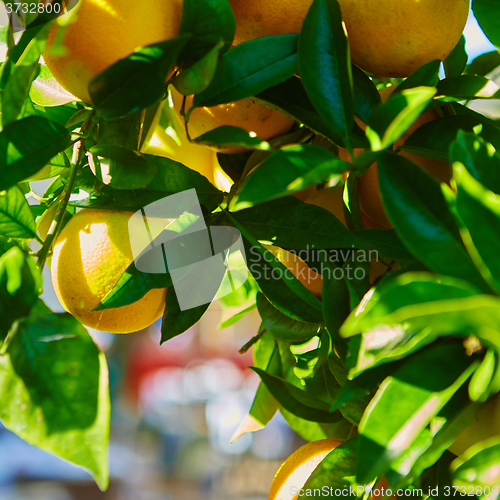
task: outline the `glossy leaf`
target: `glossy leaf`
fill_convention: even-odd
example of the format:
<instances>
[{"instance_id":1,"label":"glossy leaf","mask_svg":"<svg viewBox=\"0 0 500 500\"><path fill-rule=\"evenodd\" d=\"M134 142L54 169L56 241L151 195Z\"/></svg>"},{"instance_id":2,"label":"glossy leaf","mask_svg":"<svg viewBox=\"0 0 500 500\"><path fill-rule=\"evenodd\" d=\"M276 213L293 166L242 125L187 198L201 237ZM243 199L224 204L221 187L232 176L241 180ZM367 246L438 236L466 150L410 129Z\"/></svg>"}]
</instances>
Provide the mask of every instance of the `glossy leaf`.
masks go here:
<instances>
[{"instance_id":1,"label":"glossy leaf","mask_svg":"<svg viewBox=\"0 0 500 500\"><path fill-rule=\"evenodd\" d=\"M214 77L217 66L220 51L223 46L223 42L219 42L205 56L190 67L181 72L173 81L173 84L178 92L184 95L196 94L205 90L210 84Z\"/></svg>"},{"instance_id":2,"label":"glossy leaf","mask_svg":"<svg viewBox=\"0 0 500 500\"><path fill-rule=\"evenodd\" d=\"M398 235L415 256L435 272L450 275L464 279L483 290L487 288L483 280L459 239L458 231L441 191L439 184L421 169L406 158L383 151L379 156L378 168L380 191L384 208ZM448 257L443 259L443 253Z\"/></svg>"},{"instance_id":3,"label":"glossy leaf","mask_svg":"<svg viewBox=\"0 0 500 500\"><path fill-rule=\"evenodd\" d=\"M264 37L244 43L238 45L222 56L218 64L216 72L210 86L201 93L195 96L193 102L193 106L213 106L250 97L272 86L285 81L297 72L297 49L298 35L277 35L271 39Z\"/></svg>"},{"instance_id":4,"label":"glossy leaf","mask_svg":"<svg viewBox=\"0 0 500 500\"><path fill-rule=\"evenodd\" d=\"M500 196L490 191L472 177L464 167L457 163L454 167L454 177L457 188L455 208L459 216L459 224L461 224L461 234L468 251L485 280L496 290L497 294L500 293L500 265L498 261L498 250L500 246Z\"/></svg>"},{"instance_id":5,"label":"glossy leaf","mask_svg":"<svg viewBox=\"0 0 500 500\"><path fill-rule=\"evenodd\" d=\"M289 196L280 199L260 204L248 209L230 214L259 240L266 240L284 249L307 250L322 249L359 247L363 243L350 232L346 228L334 215L322 208L307 204L301 202L293 196Z\"/></svg>"},{"instance_id":6,"label":"glossy leaf","mask_svg":"<svg viewBox=\"0 0 500 500\"><path fill-rule=\"evenodd\" d=\"M445 60L443 64L444 64L445 72L447 77L456 77L461 75L464 71L466 67L468 59L468 55L466 51L466 42L465 37L463 34L457 44L453 50Z\"/></svg>"},{"instance_id":7,"label":"glossy leaf","mask_svg":"<svg viewBox=\"0 0 500 500\"><path fill-rule=\"evenodd\" d=\"M165 92L165 81L182 49L190 39L190 35L181 35L179 37L145 47L117 62L92 79L89 85L89 93L98 112L104 119L114 119L148 107L161 99Z\"/></svg>"},{"instance_id":8,"label":"glossy leaf","mask_svg":"<svg viewBox=\"0 0 500 500\"><path fill-rule=\"evenodd\" d=\"M12 68L2 96L2 122L4 126L14 121L20 114L29 96L29 91L38 69L38 62L45 47L47 34L50 29L51 25L46 25L37 33L22 55L17 62Z\"/></svg>"},{"instance_id":9,"label":"glossy leaf","mask_svg":"<svg viewBox=\"0 0 500 500\"><path fill-rule=\"evenodd\" d=\"M108 450L110 407L108 387L108 371L105 356L98 349L85 329L70 314L54 314L40 301L27 322L20 324L7 349L6 355L0 356L0 398L2 402L0 417L5 427L17 434L27 442L85 469L90 472L101 489L106 489L108 482Z\"/></svg>"},{"instance_id":10,"label":"glossy leaf","mask_svg":"<svg viewBox=\"0 0 500 500\"><path fill-rule=\"evenodd\" d=\"M496 50L494 51L488 52L480 55L473 60L466 68L465 72L468 74L474 74L482 76L485 76L496 68L500 66L500 53Z\"/></svg>"},{"instance_id":11,"label":"glossy leaf","mask_svg":"<svg viewBox=\"0 0 500 500\"><path fill-rule=\"evenodd\" d=\"M160 345L174 337L183 333L199 321L209 307L210 303L201 305L194 308L181 311L179 305L174 287L168 287L165 300L165 308L162 319L161 328L161 340Z\"/></svg>"},{"instance_id":12,"label":"glossy leaf","mask_svg":"<svg viewBox=\"0 0 500 500\"><path fill-rule=\"evenodd\" d=\"M451 277L436 277L427 273L405 273L385 282L370 291L341 327L340 334L345 338L361 333L373 331L373 349L376 353L385 345L390 346L394 343L409 340L408 336L425 329L436 334L451 334L479 330L482 324L494 327L499 326L500 314L495 314L494 310L500 299L489 295L481 295L478 290L469 284ZM385 327L395 327L394 331L390 329L384 330Z\"/></svg>"},{"instance_id":13,"label":"glossy leaf","mask_svg":"<svg viewBox=\"0 0 500 500\"><path fill-rule=\"evenodd\" d=\"M0 190L4 190L33 175L41 169L53 156L69 147L71 143L70 134L65 128L56 123L40 117L30 116L20 120L7 124L0 133Z\"/></svg>"},{"instance_id":14,"label":"glossy leaf","mask_svg":"<svg viewBox=\"0 0 500 500\"><path fill-rule=\"evenodd\" d=\"M350 164L341 160L334 154L318 146L310 145L291 145L283 148L263 161L247 178L240 189L234 202L234 209L239 210L299 191L310 186L326 182L350 169Z\"/></svg>"},{"instance_id":15,"label":"glossy leaf","mask_svg":"<svg viewBox=\"0 0 500 500\"><path fill-rule=\"evenodd\" d=\"M270 392L285 409L303 419L315 422L330 423L339 421L342 417L337 413L330 413L322 402L309 395L304 391L294 386L290 383L278 377L271 375L265 371L255 367L250 368L257 373Z\"/></svg>"},{"instance_id":16,"label":"glossy leaf","mask_svg":"<svg viewBox=\"0 0 500 500\"><path fill-rule=\"evenodd\" d=\"M193 142L210 147L223 148L240 148L262 150L266 151L272 149L268 142L261 139L253 133L242 128L225 125L209 131L193 139Z\"/></svg>"},{"instance_id":17,"label":"glossy leaf","mask_svg":"<svg viewBox=\"0 0 500 500\"><path fill-rule=\"evenodd\" d=\"M36 238L36 228L34 218L27 201L17 186L9 189L8 191L0 193L0 235L11 237L26 238Z\"/></svg>"},{"instance_id":18,"label":"glossy leaf","mask_svg":"<svg viewBox=\"0 0 500 500\"><path fill-rule=\"evenodd\" d=\"M481 130L479 135L492 144L498 150L500 150L500 129L493 121L488 119L477 113L471 112L467 112L457 104L453 103L453 108L457 113L464 112L455 116L446 116L432 121L423 125L413 132L405 142L403 149L418 154L420 150L426 150L431 151L437 154L436 158L448 161L449 148L455 139L459 131L472 132L475 126L481 125Z\"/></svg>"},{"instance_id":19,"label":"glossy leaf","mask_svg":"<svg viewBox=\"0 0 500 500\"><path fill-rule=\"evenodd\" d=\"M260 93L255 96L256 101L267 105L285 114L294 120L299 122L319 134L330 139L340 146L344 144L342 137L332 129L316 110L310 100L299 77L292 77L287 81L269 88Z\"/></svg>"},{"instance_id":20,"label":"glossy leaf","mask_svg":"<svg viewBox=\"0 0 500 500\"><path fill-rule=\"evenodd\" d=\"M500 5L493 0L473 0L472 5L474 14L486 36L490 39L492 43L498 47L500 47Z\"/></svg>"},{"instance_id":21,"label":"glossy leaf","mask_svg":"<svg viewBox=\"0 0 500 500\"><path fill-rule=\"evenodd\" d=\"M301 283L293 275L274 255L257 242L254 236L234 221L235 226L241 231L244 239L247 263L248 268L264 293L271 303L285 314L295 320L313 323L318 323L322 321L320 301Z\"/></svg>"},{"instance_id":22,"label":"glossy leaf","mask_svg":"<svg viewBox=\"0 0 500 500\"><path fill-rule=\"evenodd\" d=\"M488 189L500 195L500 155L491 144L487 142L481 137L475 134L460 131L457 136L456 140L450 145L450 159L452 163L459 162L463 164L471 175Z\"/></svg>"},{"instance_id":23,"label":"glossy leaf","mask_svg":"<svg viewBox=\"0 0 500 500\"><path fill-rule=\"evenodd\" d=\"M392 376L388 377L381 385L377 393L368 406L360 423L357 451L358 456L363 456L365 460L357 462L356 471L357 481L363 483L371 480L387 471L392 461L396 460L415 440L431 420L453 395L471 374L471 358L466 356L464 348L459 344L447 344L426 349L411 359Z\"/></svg>"},{"instance_id":24,"label":"glossy leaf","mask_svg":"<svg viewBox=\"0 0 500 500\"><path fill-rule=\"evenodd\" d=\"M469 100L481 98L496 98L500 97L500 87L493 81L482 76L474 75L460 75L462 76L451 77L441 80L437 86L437 95L440 100L442 96L449 96L459 100Z\"/></svg>"},{"instance_id":25,"label":"glossy leaf","mask_svg":"<svg viewBox=\"0 0 500 500\"><path fill-rule=\"evenodd\" d=\"M333 131L344 139L348 141L354 122L354 99L351 66L347 40L342 23L342 17L340 7L337 0L314 0L305 18L302 28L299 41L299 69L302 82L311 101L318 112Z\"/></svg>"},{"instance_id":26,"label":"glossy leaf","mask_svg":"<svg viewBox=\"0 0 500 500\"><path fill-rule=\"evenodd\" d=\"M27 256L19 247L13 246L0 257L0 316L2 319L0 326L0 340L5 337L14 321L28 316L31 310L42 290L42 279L40 271L32 258Z\"/></svg>"},{"instance_id":27,"label":"glossy leaf","mask_svg":"<svg viewBox=\"0 0 500 500\"><path fill-rule=\"evenodd\" d=\"M179 34L194 35L184 48L180 57L180 66L183 68L190 67L209 53L214 46L221 42L223 52L228 51L232 42L235 31L235 18L228 0L184 0L182 4L182 19Z\"/></svg>"},{"instance_id":28,"label":"glossy leaf","mask_svg":"<svg viewBox=\"0 0 500 500\"><path fill-rule=\"evenodd\" d=\"M489 487L492 489L497 488L500 480L500 473L498 469L498 465L500 458L500 438L497 436L484 441L481 441L471 449L467 451L465 457L459 457L451 464L453 483L459 487L464 487L468 490L469 486L482 488Z\"/></svg>"},{"instance_id":29,"label":"glossy leaf","mask_svg":"<svg viewBox=\"0 0 500 500\"><path fill-rule=\"evenodd\" d=\"M153 163L147 161L143 156L136 152L119 146L106 146L96 146L90 149L90 153L92 153L94 174L105 184L109 185L115 189L136 189L147 186L156 175L156 168Z\"/></svg>"},{"instance_id":30,"label":"glossy leaf","mask_svg":"<svg viewBox=\"0 0 500 500\"><path fill-rule=\"evenodd\" d=\"M404 90L419 87L435 87L438 83L440 79L439 77L439 73L441 65L441 61L437 60L433 60L423 65L397 86L390 95L396 95Z\"/></svg>"},{"instance_id":31,"label":"glossy leaf","mask_svg":"<svg viewBox=\"0 0 500 500\"><path fill-rule=\"evenodd\" d=\"M370 118L366 132L367 136L370 141L372 151L377 151L385 149L392 144L403 135L418 117L429 103L436 92L435 87L419 87L405 90L404 90L392 96L384 103L373 112Z\"/></svg>"},{"instance_id":32,"label":"glossy leaf","mask_svg":"<svg viewBox=\"0 0 500 500\"><path fill-rule=\"evenodd\" d=\"M357 438L351 438L338 446L325 457L313 471L311 475L304 485L302 493L306 498L314 495L316 491L321 491L321 498L339 498L334 492L340 492L341 495L351 492L352 483L352 479L355 474L357 460L356 458ZM353 491L357 491L354 487Z\"/></svg>"},{"instance_id":33,"label":"glossy leaf","mask_svg":"<svg viewBox=\"0 0 500 500\"><path fill-rule=\"evenodd\" d=\"M271 336L277 340L293 342L308 340L317 334L322 325L319 323L308 323L295 320L285 315L272 305L262 293L257 294L257 306L264 326Z\"/></svg>"}]
</instances>

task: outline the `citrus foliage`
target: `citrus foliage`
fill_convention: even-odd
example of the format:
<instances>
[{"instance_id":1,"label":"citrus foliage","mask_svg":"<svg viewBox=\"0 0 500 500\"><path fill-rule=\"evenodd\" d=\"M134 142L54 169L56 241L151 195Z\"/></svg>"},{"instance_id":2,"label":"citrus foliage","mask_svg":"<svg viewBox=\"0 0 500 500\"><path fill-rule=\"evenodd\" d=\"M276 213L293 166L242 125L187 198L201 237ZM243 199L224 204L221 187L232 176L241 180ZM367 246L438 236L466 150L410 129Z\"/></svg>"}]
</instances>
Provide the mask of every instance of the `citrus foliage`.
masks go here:
<instances>
[{"instance_id":1,"label":"citrus foliage","mask_svg":"<svg viewBox=\"0 0 500 500\"><path fill-rule=\"evenodd\" d=\"M483 437L457 457L448 450L500 391L500 154L499 120L472 110L466 103L479 100L495 103L500 91L493 79L500 67L498 51L485 54L467 64L463 37L444 62L444 75L437 60L427 60L404 79L390 80L399 87L382 105L379 92L389 81L352 64L342 17L342 1L313 0L299 32L246 40L230 50L236 22L228 0L184 0L178 35L141 48L95 75L85 90L93 105L67 99L63 103L47 84L48 72L39 62L55 15L27 16L23 33L4 30L10 50L0 73L2 128L0 135L0 339L0 418L5 425L28 441L89 470L103 489L107 483L106 445L109 426L106 362L76 318L50 312L39 298L42 287L40 270L65 222L80 208L132 212L170 195L195 188L208 226L231 225L242 233L263 327L249 343L254 344L254 368L262 380L249 416L262 428L278 410L297 433L311 441L328 438L347 440L321 462L304 487L370 485L384 475L391 487L416 488L457 485L480 496L486 486L498 486L499 440ZM185 165L162 155L147 154L150 134L169 84L191 99L195 108L216 106L249 98L291 118L296 124L283 136L266 141L242 127L225 126L196 137L196 143L247 150L237 154L217 154L220 166L234 183L229 193L220 190L194 165ZM138 301L152 290L172 285L168 274L159 276L138 271L132 263L97 308L116 308ZM356 183L376 161L381 202L392 229L364 228L370 214L361 214ZM183 333L203 316L209 304L181 312L172 286L166 292L161 342ZM308 267L323 274L321 293L312 293L269 249L269 244L289 251L318 251L299 254ZM308 188L315 192L348 172L342 215L299 194ZM500 9L495 1L473 0L473 9L488 38L500 47ZM453 166L449 185L430 176L414 161L417 157L443 161ZM27 205L32 181L54 178L38 205ZM421 115L432 110L437 117L405 135ZM383 276L368 273L373 255L387 268ZM49 230L35 232L47 212L55 219ZM159 119L164 131L170 124L171 109ZM340 159L339 148L345 148L351 161ZM190 109L184 115L189 133ZM44 93L44 106L36 100Z\"/></svg>"}]
</instances>

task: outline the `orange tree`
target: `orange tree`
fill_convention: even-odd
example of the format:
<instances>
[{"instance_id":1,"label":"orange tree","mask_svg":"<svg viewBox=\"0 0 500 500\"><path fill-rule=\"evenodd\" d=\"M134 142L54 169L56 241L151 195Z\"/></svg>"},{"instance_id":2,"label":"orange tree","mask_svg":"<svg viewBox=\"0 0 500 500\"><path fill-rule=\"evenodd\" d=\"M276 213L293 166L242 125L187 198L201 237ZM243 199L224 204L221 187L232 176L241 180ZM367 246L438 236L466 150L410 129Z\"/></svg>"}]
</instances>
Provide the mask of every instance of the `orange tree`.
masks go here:
<instances>
[{"instance_id":1,"label":"orange tree","mask_svg":"<svg viewBox=\"0 0 500 500\"><path fill-rule=\"evenodd\" d=\"M278 410L293 430L307 440L340 439L344 442L322 460L303 488L324 488L328 497L349 486L369 487L384 476L391 488L414 489L413 496L450 497L453 485L475 496L498 495L500 450L497 405L500 386L500 176L500 128L496 119L472 110L470 102L500 98L494 76L500 67L499 52L489 52L468 63L462 32L469 5L462 0L275 2L264 31L242 28L241 3L224 0L142 1L117 3L83 0L58 20L61 7L73 7L75 2L42 2L26 10L4 0L10 23L1 30L9 51L1 67L0 202L0 418L3 424L29 442L88 470L103 490L108 482L107 452L110 410L106 361L79 320L69 314L54 314L41 300L43 263L58 266L64 254L57 250L64 227L80 208L111 212L134 213L162 198L191 189L196 190L207 226L237 227L245 243L249 281L225 302L259 309L263 324L243 349L254 349L254 370L262 380L239 434L264 427ZM205 110L248 98L291 119L290 126L263 139L243 124L218 126L196 137L196 144L222 151L245 150L236 154L217 154L219 167L234 184L224 192L202 175L207 165L179 163L171 154L146 154L156 126L169 131L174 113L168 85L185 97L179 136L189 142L190 104ZM126 250L127 268L98 289L103 290L93 310L128 307L158 288L164 311L161 329L163 343L181 334L201 318L209 304L181 311L170 273L149 274L136 268ZM377 191L392 229L382 229L359 209L357 181L375 161L378 169ZM296 254L323 280L321 293L312 294L305 277L294 275L268 249L270 244ZM484 33L500 47L500 3L474 0L472 7ZM345 177L342 215L308 202L326 187L341 183ZM420 167L419 157L447 162L452 168L449 183L440 183ZM295 19L302 10L298 27L267 33L280 14ZM37 204L27 204L33 198L32 181L53 179ZM420 115L431 110L438 116L398 142ZM93 277L113 262L87 253ZM112 228L106 233L97 232L112 256L117 247ZM79 101L53 85L49 69L67 90L89 101ZM377 90L394 83L398 87L383 104ZM247 37L232 46L236 25ZM373 259L386 270L369 274ZM339 148L349 151L349 163L338 157ZM74 288L88 285L82 271ZM72 238L69 253L80 251Z\"/></svg>"}]
</instances>

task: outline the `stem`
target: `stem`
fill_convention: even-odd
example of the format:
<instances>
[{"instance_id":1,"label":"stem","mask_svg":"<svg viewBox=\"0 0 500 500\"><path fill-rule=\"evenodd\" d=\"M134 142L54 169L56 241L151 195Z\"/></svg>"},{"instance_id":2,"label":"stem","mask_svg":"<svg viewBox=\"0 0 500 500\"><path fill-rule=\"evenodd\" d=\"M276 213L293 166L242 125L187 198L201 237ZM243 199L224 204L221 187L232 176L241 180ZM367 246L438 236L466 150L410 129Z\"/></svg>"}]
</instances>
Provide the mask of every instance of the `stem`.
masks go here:
<instances>
[{"instance_id":1,"label":"stem","mask_svg":"<svg viewBox=\"0 0 500 500\"><path fill-rule=\"evenodd\" d=\"M240 354L244 354L263 336L267 329L263 328L258 332L258 334L253 337L244 345L240 348L239 353Z\"/></svg>"},{"instance_id":2,"label":"stem","mask_svg":"<svg viewBox=\"0 0 500 500\"><path fill-rule=\"evenodd\" d=\"M83 139L74 144L73 155L69 178L68 179L65 185L59 201L58 207L55 216L42 247L38 255L38 265L41 271L42 270L53 242L60 231L61 222L63 218L67 208L71 194L73 190L79 168L84 156ZM86 128L87 124L83 124L82 130Z\"/></svg>"}]
</instances>

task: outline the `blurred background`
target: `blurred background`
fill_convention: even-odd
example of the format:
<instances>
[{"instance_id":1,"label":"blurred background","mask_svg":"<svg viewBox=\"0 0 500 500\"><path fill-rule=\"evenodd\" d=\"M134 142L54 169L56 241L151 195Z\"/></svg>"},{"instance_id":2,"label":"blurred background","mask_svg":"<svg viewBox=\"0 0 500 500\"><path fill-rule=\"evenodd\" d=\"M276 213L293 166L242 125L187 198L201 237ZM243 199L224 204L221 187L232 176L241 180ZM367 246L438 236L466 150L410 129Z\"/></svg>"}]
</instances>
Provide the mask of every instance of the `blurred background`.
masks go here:
<instances>
[{"instance_id":1,"label":"blurred background","mask_svg":"<svg viewBox=\"0 0 500 500\"><path fill-rule=\"evenodd\" d=\"M160 320L144 331L133 334L117 336L95 331L90 332L101 349L106 352L110 371L110 384L112 407L110 457L111 482L108 492L100 492L86 472L29 445L0 425L0 500L227 500L265 500L274 474L283 460L305 442L288 427L279 413L261 432L243 435L231 443L231 438L249 409L259 381L257 375L246 367L252 364L251 351L241 356L237 351L258 332L260 322L256 309L235 324L221 330L219 326L223 320L223 306L215 301L199 323L185 333L160 346ZM471 15L465 31L469 60L494 49ZM44 300L56 312L62 311L51 287L50 275L46 266L44 273ZM486 115L499 118L500 104L496 101L479 101L473 107ZM42 194L48 183L33 183L34 190ZM5 59L5 46L0 46L0 61Z\"/></svg>"}]
</instances>

